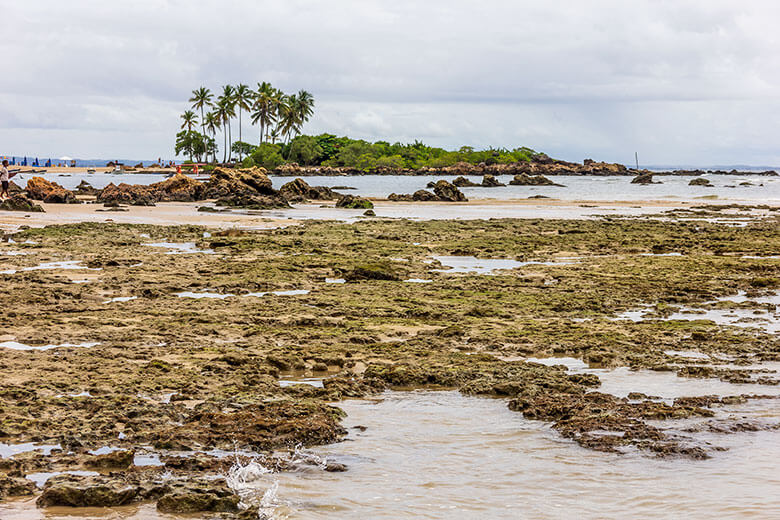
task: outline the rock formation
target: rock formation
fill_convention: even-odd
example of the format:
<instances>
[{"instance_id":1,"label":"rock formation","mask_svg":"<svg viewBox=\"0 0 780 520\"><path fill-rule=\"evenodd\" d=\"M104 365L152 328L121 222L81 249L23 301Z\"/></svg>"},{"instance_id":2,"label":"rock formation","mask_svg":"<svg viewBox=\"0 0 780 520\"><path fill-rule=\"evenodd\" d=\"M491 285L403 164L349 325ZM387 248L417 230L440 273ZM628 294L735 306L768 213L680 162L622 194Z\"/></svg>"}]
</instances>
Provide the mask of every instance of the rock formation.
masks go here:
<instances>
[{"instance_id":1,"label":"rock formation","mask_svg":"<svg viewBox=\"0 0 780 520\"><path fill-rule=\"evenodd\" d=\"M26 190L28 197L34 200L40 200L46 203L79 203L74 194L57 183L49 181L41 177L33 177L27 181Z\"/></svg>"}]
</instances>

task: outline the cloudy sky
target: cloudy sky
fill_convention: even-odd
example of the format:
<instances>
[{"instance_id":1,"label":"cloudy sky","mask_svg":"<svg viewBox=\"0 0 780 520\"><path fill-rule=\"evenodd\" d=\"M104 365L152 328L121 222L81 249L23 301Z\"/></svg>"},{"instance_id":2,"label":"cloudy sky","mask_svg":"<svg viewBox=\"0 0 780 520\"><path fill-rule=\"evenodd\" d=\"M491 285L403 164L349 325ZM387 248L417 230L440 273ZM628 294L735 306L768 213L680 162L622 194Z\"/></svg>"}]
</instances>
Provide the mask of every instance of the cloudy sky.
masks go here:
<instances>
[{"instance_id":1,"label":"cloudy sky","mask_svg":"<svg viewBox=\"0 0 780 520\"><path fill-rule=\"evenodd\" d=\"M327 132L372 140L411 141L418 139L440 146L512 147L525 145L568 160L597 159L630 163L636 150L643 164L780 164L780 30L780 3L775 0L325 0L0 0L0 58L0 154L142 159L172 156L174 136L191 90L202 85L217 91L223 84L269 82L289 92L304 88L316 96L316 115L303 130L307 133ZM257 129L244 125L244 141L257 140Z\"/></svg>"}]
</instances>

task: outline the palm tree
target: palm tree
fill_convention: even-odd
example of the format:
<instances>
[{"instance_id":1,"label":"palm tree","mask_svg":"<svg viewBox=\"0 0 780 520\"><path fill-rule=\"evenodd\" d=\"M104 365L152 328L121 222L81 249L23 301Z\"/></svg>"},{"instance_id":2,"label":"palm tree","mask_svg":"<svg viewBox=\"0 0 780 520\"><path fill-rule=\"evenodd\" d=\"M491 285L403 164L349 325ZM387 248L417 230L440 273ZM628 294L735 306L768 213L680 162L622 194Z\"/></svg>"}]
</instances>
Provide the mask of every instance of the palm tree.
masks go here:
<instances>
[{"instance_id":1,"label":"palm tree","mask_svg":"<svg viewBox=\"0 0 780 520\"><path fill-rule=\"evenodd\" d=\"M265 134L277 117L278 95L278 91L267 82L258 83L258 89L253 103L252 124L260 124L260 145L268 138Z\"/></svg>"},{"instance_id":2,"label":"palm tree","mask_svg":"<svg viewBox=\"0 0 780 520\"><path fill-rule=\"evenodd\" d=\"M208 112L205 116L205 122L204 120L205 130L208 131L214 139L216 135L216 131L221 125L220 120L218 114L214 112ZM217 163L216 162L216 150L214 150L213 155L213 162Z\"/></svg>"},{"instance_id":3,"label":"palm tree","mask_svg":"<svg viewBox=\"0 0 780 520\"><path fill-rule=\"evenodd\" d=\"M199 87L201 88L192 91L192 96L189 100L192 104L192 108L196 110L200 109L201 117L202 134L206 134L204 111L204 108L210 108L212 105L212 98L213 96L210 90L204 87Z\"/></svg>"},{"instance_id":4,"label":"palm tree","mask_svg":"<svg viewBox=\"0 0 780 520\"><path fill-rule=\"evenodd\" d=\"M180 117L183 121L183 122L180 128L182 129L187 128L188 131L191 131L193 126L197 123L197 115L193 112L187 109Z\"/></svg>"},{"instance_id":5,"label":"palm tree","mask_svg":"<svg viewBox=\"0 0 780 520\"><path fill-rule=\"evenodd\" d=\"M297 94L293 94L288 96L284 96L279 106L279 117L277 126L286 143L288 141L290 134L299 126L298 114L296 107L298 103Z\"/></svg>"},{"instance_id":6,"label":"palm tree","mask_svg":"<svg viewBox=\"0 0 780 520\"><path fill-rule=\"evenodd\" d=\"M230 119L235 116L234 106L231 99L221 96L217 102L215 110L223 130L225 148L223 151L223 163L228 161L229 144L228 141L233 139L229 137L230 129Z\"/></svg>"},{"instance_id":7,"label":"palm tree","mask_svg":"<svg viewBox=\"0 0 780 520\"><path fill-rule=\"evenodd\" d=\"M314 104L314 98L307 90L300 90L297 95L297 103L295 107L300 125L305 124L313 114Z\"/></svg>"},{"instance_id":8,"label":"palm tree","mask_svg":"<svg viewBox=\"0 0 780 520\"><path fill-rule=\"evenodd\" d=\"M226 148L223 153L223 163L230 159L230 145L232 145L232 134L230 121L235 115L235 109L234 88L230 85L225 85L223 89L222 95L218 98L216 111L219 114L221 123L223 127L223 132L226 138L225 143ZM224 158L227 154L227 159Z\"/></svg>"},{"instance_id":9,"label":"palm tree","mask_svg":"<svg viewBox=\"0 0 780 520\"><path fill-rule=\"evenodd\" d=\"M254 92L246 85L240 84L235 87L233 99L234 99L235 105L238 109L239 125L239 141L242 142L242 110L250 110L250 103L254 97ZM239 154L239 160L243 159L240 152Z\"/></svg>"}]
</instances>

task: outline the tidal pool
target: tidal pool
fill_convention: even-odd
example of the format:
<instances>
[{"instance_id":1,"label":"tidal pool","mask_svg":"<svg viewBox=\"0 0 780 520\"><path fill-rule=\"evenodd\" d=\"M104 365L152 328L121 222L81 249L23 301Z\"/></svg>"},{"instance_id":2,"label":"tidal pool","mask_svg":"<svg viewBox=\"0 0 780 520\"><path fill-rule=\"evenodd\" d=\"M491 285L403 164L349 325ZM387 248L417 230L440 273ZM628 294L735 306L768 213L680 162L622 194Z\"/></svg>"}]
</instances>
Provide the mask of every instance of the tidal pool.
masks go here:
<instances>
[{"instance_id":1,"label":"tidal pool","mask_svg":"<svg viewBox=\"0 0 780 520\"><path fill-rule=\"evenodd\" d=\"M374 400L347 401L337 404L349 414L343 424L351 431L346 442L313 449L322 458L348 465L347 473L306 472L257 475L255 483L258 502L261 497L271 518L304 519L338 518L343 519L455 519L642 518L770 517L780 509L780 477L775 462L780 454L777 432L740 433L726 436L730 449L704 461L653 458L635 453L616 455L590 451L560 437L545 424L524 419L521 414L509 411L504 400L470 397L454 392L389 392ZM770 413L780 412L775 406Z\"/></svg>"}]
</instances>

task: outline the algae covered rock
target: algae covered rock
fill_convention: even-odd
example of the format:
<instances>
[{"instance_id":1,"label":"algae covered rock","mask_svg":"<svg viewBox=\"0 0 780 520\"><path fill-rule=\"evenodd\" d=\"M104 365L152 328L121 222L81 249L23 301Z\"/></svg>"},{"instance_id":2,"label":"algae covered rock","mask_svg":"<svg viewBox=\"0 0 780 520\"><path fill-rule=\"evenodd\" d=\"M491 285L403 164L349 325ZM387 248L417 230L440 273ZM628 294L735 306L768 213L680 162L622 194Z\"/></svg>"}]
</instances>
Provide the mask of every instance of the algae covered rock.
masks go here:
<instances>
[{"instance_id":1,"label":"algae covered rock","mask_svg":"<svg viewBox=\"0 0 780 520\"><path fill-rule=\"evenodd\" d=\"M358 266L344 274L344 278L348 281L371 280L387 280L396 281L400 279L399 275L395 271L389 264L381 263L375 264L367 264Z\"/></svg>"},{"instance_id":2,"label":"algae covered rock","mask_svg":"<svg viewBox=\"0 0 780 520\"><path fill-rule=\"evenodd\" d=\"M529 175L522 173L515 176L509 183L510 185L529 186L561 186L542 175Z\"/></svg>"},{"instance_id":3,"label":"algae covered rock","mask_svg":"<svg viewBox=\"0 0 780 520\"><path fill-rule=\"evenodd\" d=\"M711 187L713 186L709 180L705 178L701 177L697 177L697 178L691 180L689 183L690 186L700 186Z\"/></svg>"},{"instance_id":4,"label":"algae covered rock","mask_svg":"<svg viewBox=\"0 0 780 520\"><path fill-rule=\"evenodd\" d=\"M135 452L131 450L119 450L109 453L95 456L86 462L85 465L94 468L127 468L133 465Z\"/></svg>"},{"instance_id":5,"label":"algae covered rock","mask_svg":"<svg viewBox=\"0 0 780 520\"><path fill-rule=\"evenodd\" d=\"M418 201L436 201L438 200L437 196L430 192L426 190L419 190L410 196L411 200Z\"/></svg>"},{"instance_id":6,"label":"algae covered rock","mask_svg":"<svg viewBox=\"0 0 780 520\"><path fill-rule=\"evenodd\" d=\"M75 193L82 195L96 196L100 191L92 186L90 183L83 179L76 188Z\"/></svg>"},{"instance_id":7,"label":"algae covered rock","mask_svg":"<svg viewBox=\"0 0 780 520\"><path fill-rule=\"evenodd\" d=\"M483 187L501 187L506 186L497 180L494 175L488 174L484 174L481 185Z\"/></svg>"},{"instance_id":8,"label":"algae covered rock","mask_svg":"<svg viewBox=\"0 0 780 520\"><path fill-rule=\"evenodd\" d=\"M0 203L0 210L5 211L39 212L44 212L44 209L40 205L36 204L31 200L22 194L15 194L10 198L5 200Z\"/></svg>"},{"instance_id":9,"label":"algae covered rock","mask_svg":"<svg viewBox=\"0 0 780 520\"><path fill-rule=\"evenodd\" d=\"M307 200L331 200L339 196L331 189L324 186L311 186L301 178L297 178L281 186L279 191L281 195L291 202L304 202Z\"/></svg>"},{"instance_id":10,"label":"algae covered rock","mask_svg":"<svg viewBox=\"0 0 780 520\"><path fill-rule=\"evenodd\" d=\"M336 207L342 208L355 209L371 209L374 207L372 202L369 200L361 197L349 195L344 195L336 202Z\"/></svg>"},{"instance_id":11,"label":"algae covered rock","mask_svg":"<svg viewBox=\"0 0 780 520\"><path fill-rule=\"evenodd\" d=\"M480 184L475 183L468 179L462 176L459 176L453 180L452 185L459 187L473 187L480 186Z\"/></svg>"},{"instance_id":12,"label":"algae covered rock","mask_svg":"<svg viewBox=\"0 0 780 520\"><path fill-rule=\"evenodd\" d=\"M455 202L462 202L468 200L458 188L452 184L444 180L438 180L433 189L435 194L440 201Z\"/></svg>"},{"instance_id":13,"label":"algae covered rock","mask_svg":"<svg viewBox=\"0 0 780 520\"><path fill-rule=\"evenodd\" d=\"M0 475L0 500L3 497L9 497L28 496L34 494L36 490L35 483L24 478L14 476Z\"/></svg>"},{"instance_id":14,"label":"algae covered rock","mask_svg":"<svg viewBox=\"0 0 780 520\"><path fill-rule=\"evenodd\" d=\"M240 498L232 492L223 479L218 480L187 482L174 488L169 492L160 497L157 503L157 510L164 513L176 513L181 514L207 512L238 512Z\"/></svg>"},{"instance_id":15,"label":"algae covered rock","mask_svg":"<svg viewBox=\"0 0 780 520\"><path fill-rule=\"evenodd\" d=\"M52 477L46 482L43 493L36 501L37 507L63 506L78 507L110 507L128 504L134 501L139 493L140 487L122 479L108 476L81 476L64 474Z\"/></svg>"},{"instance_id":16,"label":"algae covered rock","mask_svg":"<svg viewBox=\"0 0 780 520\"><path fill-rule=\"evenodd\" d=\"M647 173L643 173L636 176L632 179L631 183L634 184L648 185L649 184L657 184L658 182L653 181L653 174L648 172Z\"/></svg>"}]
</instances>

